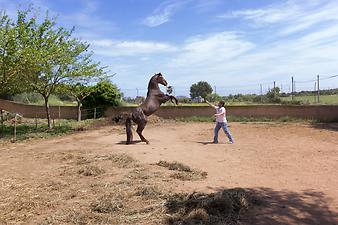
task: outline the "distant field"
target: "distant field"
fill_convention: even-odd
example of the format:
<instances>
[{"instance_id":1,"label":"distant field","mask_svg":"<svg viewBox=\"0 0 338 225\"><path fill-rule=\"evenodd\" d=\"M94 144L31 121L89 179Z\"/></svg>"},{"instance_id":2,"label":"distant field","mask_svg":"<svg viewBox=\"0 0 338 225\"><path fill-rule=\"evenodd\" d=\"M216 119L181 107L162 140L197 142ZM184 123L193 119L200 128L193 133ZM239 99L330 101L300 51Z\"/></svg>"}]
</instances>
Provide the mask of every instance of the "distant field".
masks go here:
<instances>
[{"instance_id":1,"label":"distant field","mask_svg":"<svg viewBox=\"0 0 338 225\"><path fill-rule=\"evenodd\" d=\"M18 103L33 105L39 105L43 106L44 104L44 100L41 95L40 95L36 93L24 93L16 95L11 99L11 100ZM49 105L54 106L75 106L78 104L74 101L67 101L61 100L58 96L54 95L51 95L49 98Z\"/></svg>"},{"instance_id":2,"label":"distant field","mask_svg":"<svg viewBox=\"0 0 338 225\"><path fill-rule=\"evenodd\" d=\"M49 100L49 104L52 106L76 106L76 102L67 101L63 101L58 98L58 97L52 95ZM338 105L338 95L324 95L320 96L320 104L331 104ZM296 96L295 95L294 100L303 102L305 104L317 104L316 101L315 96ZM255 105L260 104L262 103L246 102L242 101L244 102L226 102L226 105ZM209 106L205 103L179 103L179 106ZM22 101L16 101L27 104L40 105L44 105L44 103L43 99L39 100L35 102L29 102L29 103ZM140 104L127 103L125 102L121 104L124 106L137 106ZM291 96L287 97L281 97L282 101L291 101ZM170 102L168 102L163 105L164 106L174 106L176 105ZM218 103L213 103L216 104Z\"/></svg>"},{"instance_id":3,"label":"distant field","mask_svg":"<svg viewBox=\"0 0 338 225\"><path fill-rule=\"evenodd\" d=\"M319 100L320 100L319 104L338 104L338 95L322 95ZM299 101L301 101L305 103L312 104L317 104L316 101L315 96L296 96L295 95L294 100ZM291 101L291 96L287 97L282 97L282 100L287 101Z\"/></svg>"},{"instance_id":4,"label":"distant field","mask_svg":"<svg viewBox=\"0 0 338 225\"><path fill-rule=\"evenodd\" d=\"M51 106L75 106L78 104L75 102L63 101L56 99L50 99L49 104ZM37 101L39 102L30 103L34 105L39 105L43 106L44 105L44 101Z\"/></svg>"}]
</instances>

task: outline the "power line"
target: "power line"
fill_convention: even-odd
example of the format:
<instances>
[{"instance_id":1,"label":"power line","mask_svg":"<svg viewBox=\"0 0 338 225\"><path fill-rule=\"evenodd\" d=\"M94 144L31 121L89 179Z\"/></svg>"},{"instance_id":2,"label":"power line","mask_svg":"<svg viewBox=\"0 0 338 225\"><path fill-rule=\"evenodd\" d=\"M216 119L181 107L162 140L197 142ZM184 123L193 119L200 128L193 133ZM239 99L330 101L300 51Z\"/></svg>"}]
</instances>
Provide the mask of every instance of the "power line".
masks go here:
<instances>
[{"instance_id":1,"label":"power line","mask_svg":"<svg viewBox=\"0 0 338 225\"><path fill-rule=\"evenodd\" d=\"M223 94L231 92L231 93L236 92L257 92L257 91L262 95L263 90L265 91L269 85L270 88L273 84L273 87L280 87L282 91L286 91L290 92L292 97L296 92L296 82L297 84L297 89L302 90L313 90L313 85L315 81L317 86L319 85L319 81L333 79L338 77L338 75L318 75L315 77L318 79L300 80L296 80L293 75L291 84L282 80L276 81L251 83L249 82L245 84L241 85L228 85L224 86L214 85L214 89L215 93L219 94ZM136 95L142 95L148 90L144 88L133 88L119 89L123 92L128 92L129 95L136 92ZM189 92L190 87L186 86L175 86L175 92L178 92L178 94L185 93ZM310 84L308 85L302 85L304 84ZM319 76L319 80L318 78L317 76Z\"/></svg>"}]
</instances>

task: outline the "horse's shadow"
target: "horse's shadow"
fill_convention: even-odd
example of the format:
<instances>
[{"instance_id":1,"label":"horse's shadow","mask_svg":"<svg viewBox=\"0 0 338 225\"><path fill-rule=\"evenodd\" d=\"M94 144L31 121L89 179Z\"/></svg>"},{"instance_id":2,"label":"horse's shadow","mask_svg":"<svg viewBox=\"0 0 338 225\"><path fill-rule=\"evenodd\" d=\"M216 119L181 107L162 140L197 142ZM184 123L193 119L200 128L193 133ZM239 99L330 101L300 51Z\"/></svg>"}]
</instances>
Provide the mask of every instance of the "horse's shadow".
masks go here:
<instances>
[{"instance_id":1,"label":"horse's shadow","mask_svg":"<svg viewBox=\"0 0 338 225\"><path fill-rule=\"evenodd\" d=\"M197 143L204 145L214 145L214 142L210 141L198 141Z\"/></svg>"},{"instance_id":2,"label":"horse's shadow","mask_svg":"<svg viewBox=\"0 0 338 225\"><path fill-rule=\"evenodd\" d=\"M128 144L129 145L140 143L143 141L140 140L134 140L136 141L132 141L132 142ZM127 141L120 141L115 144L122 145L127 145L127 143Z\"/></svg>"},{"instance_id":3,"label":"horse's shadow","mask_svg":"<svg viewBox=\"0 0 338 225\"><path fill-rule=\"evenodd\" d=\"M227 144L229 143L225 143L219 142L221 143L216 144L212 141L199 141L196 143L204 145L218 145L223 144Z\"/></svg>"}]
</instances>

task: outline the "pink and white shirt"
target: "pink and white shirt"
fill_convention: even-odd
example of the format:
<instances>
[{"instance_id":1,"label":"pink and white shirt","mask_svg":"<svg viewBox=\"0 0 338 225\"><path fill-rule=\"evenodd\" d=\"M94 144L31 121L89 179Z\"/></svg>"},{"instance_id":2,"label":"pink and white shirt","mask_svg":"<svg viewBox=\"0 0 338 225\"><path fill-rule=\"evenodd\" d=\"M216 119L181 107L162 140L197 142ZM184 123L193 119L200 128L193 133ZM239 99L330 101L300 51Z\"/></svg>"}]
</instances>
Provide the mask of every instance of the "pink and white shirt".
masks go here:
<instances>
[{"instance_id":1,"label":"pink and white shirt","mask_svg":"<svg viewBox=\"0 0 338 225\"><path fill-rule=\"evenodd\" d=\"M226 116L226 111L224 107L216 107L216 114L220 114L222 115L217 115L216 118L216 122L223 123L227 123Z\"/></svg>"}]
</instances>

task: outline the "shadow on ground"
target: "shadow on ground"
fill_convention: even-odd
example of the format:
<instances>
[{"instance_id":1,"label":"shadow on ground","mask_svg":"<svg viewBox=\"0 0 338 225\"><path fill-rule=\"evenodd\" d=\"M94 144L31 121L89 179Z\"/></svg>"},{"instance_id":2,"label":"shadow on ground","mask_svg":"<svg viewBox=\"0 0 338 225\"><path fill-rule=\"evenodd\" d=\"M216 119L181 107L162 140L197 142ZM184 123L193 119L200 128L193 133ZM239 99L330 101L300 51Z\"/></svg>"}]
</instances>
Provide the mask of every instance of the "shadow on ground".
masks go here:
<instances>
[{"instance_id":1,"label":"shadow on ground","mask_svg":"<svg viewBox=\"0 0 338 225\"><path fill-rule=\"evenodd\" d=\"M300 193L288 191L277 191L267 188L262 188L251 190L254 195L260 198L260 203L253 210L249 210L245 217L246 224L260 224L264 225L277 224L298 224L317 225L322 224L333 225L338 223L338 213L330 210L328 206L328 202L330 199L325 196L324 193L310 190Z\"/></svg>"},{"instance_id":2,"label":"shadow on ground","mask_svg":"<svg viewBox=\"0 0 338 225\"><path fill-rule=\"evenodd\" d=\"M198 144L207 145L228 145L232 143L224 142L220 142L216 144L214 142L210 141L201 141L197 142Z\"/></svg>"},{"instance_id":3,"label":"shadow on ground","mask_svg":"<svg viewBox=\"0 0 338 225\"><path fill-rule=\"evenodd\" d=\"M338 131L338 123L313 123L312 126L313 128L322 129L334 131Z\"/></svg>"},{"instance_id":4,"label":"shadow on ground","mask_svg":"<svg viewBox=\"0 0 338 225\"><path fill-rule=\"evenodd\" d=\"M117 142L116 144L121 145L125 145L128 143L125 141L119 141L121 142ZM133 141L129 144L133 144L142 143L142 141L140 140L135 140L137 141Z\"/></svg>"},{"instance_id":5,"label":"shadow on ground","mask_svg":"<svg viewBox=\"0 0 338 225\"><path fill-rule=\"evenodd\" d=\"M268 225L296 224L317 225L323 224L328 225L338 224L338 213L330 210L328 206L329 199L321 192L309 191L305 191L300 193L289 191L278 191L268 188L244 189L238 187L233 189L212 189L217 192L211 194L197 193L186 195L182 195L168 201L167 204L168 212L173 216L168 219L167 224L179 225L202 224L238 224L247 225L251 224Z\"/></svg>"},{"instance_id":6,"label":"shadow on ground","mask_svg":"<svg viewBox=\"0 0 338 225\"><path fill-rule=\"evenodd\" d=\"M210 145L208 144L214 145L214 142L210 141L200 141L196 143L204 145Z\"/></svg>"}]
</instances>

